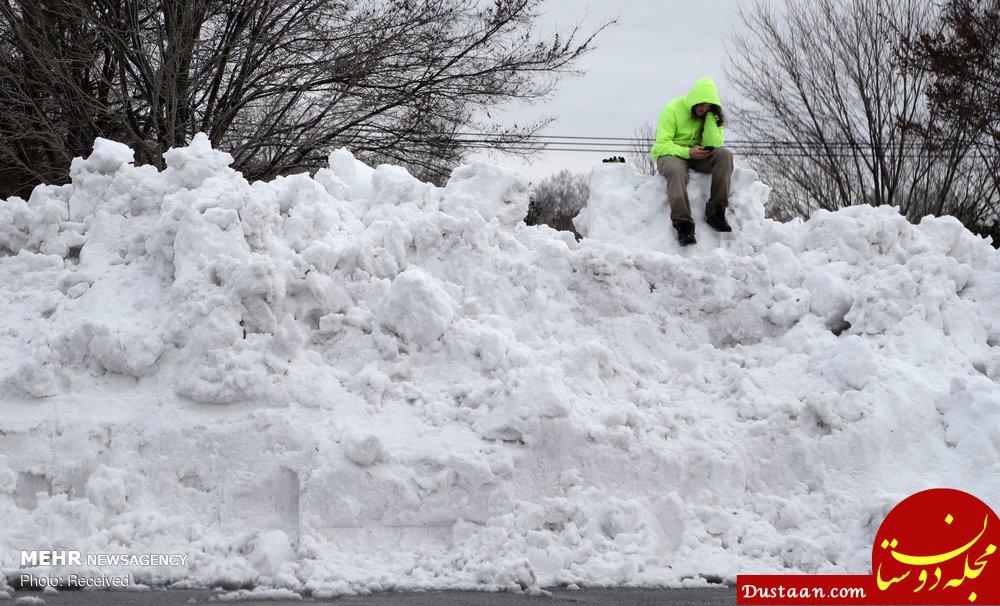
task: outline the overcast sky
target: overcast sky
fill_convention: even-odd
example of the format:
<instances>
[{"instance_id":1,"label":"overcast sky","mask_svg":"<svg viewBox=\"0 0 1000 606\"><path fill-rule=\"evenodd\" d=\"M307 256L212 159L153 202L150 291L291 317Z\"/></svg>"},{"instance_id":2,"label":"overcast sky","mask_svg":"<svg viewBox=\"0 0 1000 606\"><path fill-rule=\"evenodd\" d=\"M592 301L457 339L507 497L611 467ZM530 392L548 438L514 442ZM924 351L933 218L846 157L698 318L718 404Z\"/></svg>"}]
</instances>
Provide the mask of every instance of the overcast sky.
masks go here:
<instances>
[{"instance_id":1,"label":"overcast sky","mask_svg":"<svg viewBox=\"0 0 1000 606\"><path fill-rule=\"evenodd\" d=\"M504 113L504 118L512 122L524 122L549 114L558 119L543 132L548 135L628 137L642 123L656 121L663 106L671 98L685 94L697 78L707 74L717 82L724 105L733 95L722 71L725 40L738 24L737 0L546 0L547 13L541 26L547 30L555 28L565 31L582 19L586 28L593 28L610 19L618 17L618 23L605 30L597 39L597 47L578 64L587 73L580 77L563 79L554 97L535 107L520 107ZM609 154L574 152L550 152L526 164L515 158L499 155L483 159L517 168L534 180L565 168L584 173Z\"/></svg>"}]
</instances>

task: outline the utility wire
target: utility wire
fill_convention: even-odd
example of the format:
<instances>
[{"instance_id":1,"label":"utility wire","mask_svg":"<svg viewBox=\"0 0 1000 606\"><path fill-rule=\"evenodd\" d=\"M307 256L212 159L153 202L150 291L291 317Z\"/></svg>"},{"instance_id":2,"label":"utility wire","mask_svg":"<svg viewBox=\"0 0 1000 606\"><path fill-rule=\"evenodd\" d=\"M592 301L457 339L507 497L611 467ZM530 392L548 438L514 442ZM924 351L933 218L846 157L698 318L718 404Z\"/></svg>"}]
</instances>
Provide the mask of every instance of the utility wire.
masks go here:
<instances>
[{"instance_id":1,"label":"utility wire","mask_svg":"<svg viewBox=\"0 0 1000 606\"><path fill-rule=\"evenodd\" d=\"M347 132L356 136L373 138L383 143L393 140L402 145L409 144L459 148L517 154L532 154L548 152L569 152L617 156L644 153L652 147L654 141L631 137L583 136L579 135L513 134L457 131L452 132L388 129L370 125L361 125ZM743 157L776 157L802 159L815 158L836 158L850 159L869 155L879 148L873 144L847 141L807 141L734 139L725 142L725 146ZM928 155L953 150L954 146L939 146L929 149L918 141L884 145L881 152L894 158L925 159ZM974 141L965 146L991 150L994 146Z\"/></svg>"},{"instance_id":2,"label":"utility wire","mask_svg":"<svg viewBox=\"0 0 1000 606\"><path fill-rule=\"evenodd\" d=\"M620 150L604 148L599 149L546 147L540 149L536 148L511 148L499 149L489 146L469 146L473 149L491 150L524 153L549 151L593 153L615 155L623 155L636 152L636 150ZM743 156L798 158L855 158L854 154L839 153L835 154L824 154L761 149L754 150L740 150L739 154ZM918 159L925 156L913 154L894 154L894 157L900 157Z\"/></svg>"},{"instance_id":3,"label":"utility wire","mask_svg":"<svg viewBox=\"0 0 1000 606\"><path fill-rule=\"evenodd\" d=\"M439 132L411 130L397 131L370 126L359 126L355 132L362 133L374 133L387 136L414 135L428 135L432 136L422 142L448 144L466 144L475 143L512 146L517 144L534 143L541 145L550 145L557 144L570 147L580 147L651 146L653 142L632 137L580 136L535 134L529 135L507 135L495 133L471 132L457 132L443 134ZM842 141L817 142L813 141L732 139L726 142L727 147L745 146L750 147L773 146L825 149L829 148L868 149L874 148L873 144ZM926 149L920 142L897 144L885 144L886 149ZM985 143L973 142L966 145L976 147L992 147ZM940 146L934 151L948 149L950 146Z\"/></svg>"}]
</instances>

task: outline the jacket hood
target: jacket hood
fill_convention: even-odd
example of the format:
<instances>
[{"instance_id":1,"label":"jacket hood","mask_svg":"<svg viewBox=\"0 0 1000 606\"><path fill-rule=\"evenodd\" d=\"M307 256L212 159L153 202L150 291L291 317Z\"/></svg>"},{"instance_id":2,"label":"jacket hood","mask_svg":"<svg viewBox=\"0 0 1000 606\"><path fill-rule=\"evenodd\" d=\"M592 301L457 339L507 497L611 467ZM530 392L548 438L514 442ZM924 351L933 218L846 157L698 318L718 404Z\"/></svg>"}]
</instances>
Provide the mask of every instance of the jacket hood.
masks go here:
<instances>
[{"instance_id":1,"label":"jacket hood","mask_svg":"<svg viewBox=\"0 0 1000 606\"><path fill-rule=\"evenodd\" d=\"M689 108L701 103L709 103L721 107L722 105L718 93L716 85L713 80L708 77L702 77L695 82L690 91L685 98L685 103Z\"/></svg>"}]
</instances>

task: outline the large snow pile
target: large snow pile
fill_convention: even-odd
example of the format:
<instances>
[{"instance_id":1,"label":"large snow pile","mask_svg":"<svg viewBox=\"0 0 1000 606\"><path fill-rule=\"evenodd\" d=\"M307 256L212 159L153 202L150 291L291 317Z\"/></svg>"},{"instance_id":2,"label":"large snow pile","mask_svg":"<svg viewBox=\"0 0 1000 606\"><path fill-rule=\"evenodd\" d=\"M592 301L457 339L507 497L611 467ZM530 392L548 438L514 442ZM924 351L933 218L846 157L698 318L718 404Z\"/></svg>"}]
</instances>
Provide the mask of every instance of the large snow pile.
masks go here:
<instances>
[{"instance_id":1,"label":"large snow pile","mask_svg":"<svg viewBox=\"0 0 1000 606\"><path fill-rule=\"evenodd\" d=\"M910 493L935 485L965 489L997 508L1000 494L1000 254L948 216L910 224L892 208L857 207L783 225L763 218L767 189L747 170L736 173L731 216L737 232L720 241L702 225L698 247L676 251L660 178L637 176L624 164L595 167L581 243L565 233L524 225L526 180L509 170L480 163L459 167L443 189L418 181L398 166L368 168L342 149L319 172L248 184L201 135L189 147L166 152L166 170L133 166L129 148L99 139L90 158L74 160L70 185L37 187L29 199L0 201L0 566L10 575L20 564L20 549L69 548L88 553L177 553L189 556L182 567L131 567L137 582L279 587L318 595L405 588L517 588L567 584L670 584L732 579L740 571L868 572L872 536L887 510ZM708 178L695 174L690 189L695 209L703 208Z\"/></svg>"}]
</instances>

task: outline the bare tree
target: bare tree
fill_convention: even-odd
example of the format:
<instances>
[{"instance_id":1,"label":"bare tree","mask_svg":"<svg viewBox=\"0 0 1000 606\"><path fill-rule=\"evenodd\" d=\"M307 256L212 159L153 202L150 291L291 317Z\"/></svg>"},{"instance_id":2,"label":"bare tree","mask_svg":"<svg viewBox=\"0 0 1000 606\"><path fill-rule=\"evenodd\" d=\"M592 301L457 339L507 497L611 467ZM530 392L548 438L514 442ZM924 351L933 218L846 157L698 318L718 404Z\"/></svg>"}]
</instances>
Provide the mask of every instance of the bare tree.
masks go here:
<instances>
[{"instance_id":1,"label":"bare tree","mask_svg":"<svg viewBox=\"0 0 1000 606\"><path fill-rule=\"evenodd\" d=\"M1000 189L1000 125L996 118L1000 111L1000 3L995 0L944 0L938 21L914 36L902 36L897 52L902 69L929 74L925 89L934 121L918 125L930 139L946 140L950 131L970 129L981 134L976 151L979 156L977 164L984 167L985 182L976 184L977 194L993 192L994 198ZM976 231L993 235L995 245L1000 246L1000 215L986 207L981 215L972 219Z\"/></svg>"},{"instance_id":2,"label":"bare tree","mask_svg":"<svg viewBox=\"0 0 1000 606\"><path fill-rule=\"evenodd\" d=\"M985 177L978 130L962 125L948 131L946 140L929 139L917 125L933 123L925 95L926 73L919 70L903 70L895 65L895 42L927 29L935 21L934 7L924 0L812 0L808 2L783 1L780 14L761 1L740 10L746 33L734 39L726 73L747 101L735 107L742 134L774 152L749 158L777 187L771 212L781 218L808 214L817 207L831 210L854 204L895 205L914 221L926 214L953 214L971 226L982 215L996 212L999 193L978 191L977 180Z\"/></svg>"},{"instance_id":3,"label":"bare tree","mask_svg":"<svg viewBox=\"0 0 1000 606\"><path fill-rule=\"evenodd\" d=\"M656 124L647 122L636 128L633 133L633 139L627 144L625 157L626 163L634 169L636 173L644 175L657 175L657 168L648 152L656 140L657 128Z\"/></svg>"},{"instance_id":4,"label":"bare tree","mask_svg":"<svg viewBox=\"0 0 1000 606\"><path fill-rule=\"evenodd\" d=\"M442 175L475 144L463 131L490 132L499 150L532 150L529 138L551 120L505 126L480 119L484 109L513 100L535 100L550 94L562 74L572 73L574 62L592 46L596 32L584 33L577 28L545 38L535 37L533 28L542 0L496 0L487 4L474 0L97 0L0 0L0 168L4 175L30 175L32 182L63 180L71 157L86 153L96 135L119 139L136 149L137 161L159 165L164 149L184 144L195 132L205 131L216 145L234 154L235 167L254 179L320 166L331 147L347 145L363 156L406 164L429 175Z\"/></svg>"},{"instance_id":5,"label":"bare tree","mask_svg":"<svg viewBox=\"0 0 1000 606\"><path fill-rule=\"evenodd\" d=\"M902 67L919 72L926 72L930 75L925 88L932 112L941 120L954 124L966 122L989 137L993 143L1000 143L1000 124L995 118L1000 109L1000 3L995 0L944 0L938 19L925 30L901 38L898 51Z\"/></svg>"}]
</instances>

